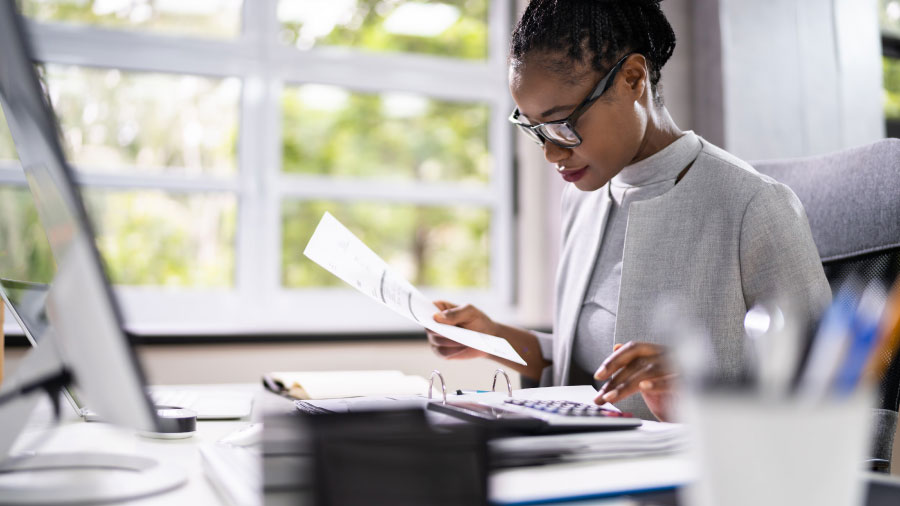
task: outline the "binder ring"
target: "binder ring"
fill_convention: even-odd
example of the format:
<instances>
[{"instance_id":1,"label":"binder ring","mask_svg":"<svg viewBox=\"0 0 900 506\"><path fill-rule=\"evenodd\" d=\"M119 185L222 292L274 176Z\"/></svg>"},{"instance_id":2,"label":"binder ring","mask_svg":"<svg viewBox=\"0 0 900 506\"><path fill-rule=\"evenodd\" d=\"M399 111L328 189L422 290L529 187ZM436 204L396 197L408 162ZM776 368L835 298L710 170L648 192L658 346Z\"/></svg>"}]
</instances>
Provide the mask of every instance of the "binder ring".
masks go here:
<instances>
[{"instance_id":1,"label":"binder ring","mask_svg":"<svg viewBox=\"0 0 900 506\"><path fill-rule=\"evenodd\" d=\"M432 399L432 394L435 375L440 379L443 400L442 401L443 404L446 404L447 400L446 388L444 379L441 373L437 370L433 370L430 377L428 392L428 399Z\"/></svg>"},{"instance_id":2,"label":"binder ring","mask_svg":"<svg viewBox=\"0 0 900 506\"><path fill-rule=\"evenodd\" d=\"M496 392L496 388L497 378L498 374L502 374L506 380L506 384L509 397L512 397L512 393L511 384L510 380L506 372L502 369L497 369L494 374L492 386L492 392Z\"/></svg>"}]
</instances>

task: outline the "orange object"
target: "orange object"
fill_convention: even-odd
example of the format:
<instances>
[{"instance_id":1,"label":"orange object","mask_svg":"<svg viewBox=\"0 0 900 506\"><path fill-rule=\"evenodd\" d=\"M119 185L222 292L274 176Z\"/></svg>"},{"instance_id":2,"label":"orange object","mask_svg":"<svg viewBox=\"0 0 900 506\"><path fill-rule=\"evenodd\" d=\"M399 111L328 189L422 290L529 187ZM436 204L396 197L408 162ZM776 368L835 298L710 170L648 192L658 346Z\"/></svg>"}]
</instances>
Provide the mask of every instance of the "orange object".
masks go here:
<instances>
[{"instance_id":1,"label":"orange object","mask_svg":"<svg viewBox=\"0 0 900 506\"><path fill-rule=\"evenodd\" d=\"M615 343L613 349L614 352L621 348L624 344L622 343Z\"/></svg>"},{"instance_id":2,"label":"orange object","mask_svg":"<svg viewBox=\"0 0 900 506\"><path fill-rule=\"evenodd\" d=\"M875 353L871 357L867 367L871 378L876 380L880 379L900 347L900 278L895 283L886 301L879 327Z\"/></svg>"}]
</instances>

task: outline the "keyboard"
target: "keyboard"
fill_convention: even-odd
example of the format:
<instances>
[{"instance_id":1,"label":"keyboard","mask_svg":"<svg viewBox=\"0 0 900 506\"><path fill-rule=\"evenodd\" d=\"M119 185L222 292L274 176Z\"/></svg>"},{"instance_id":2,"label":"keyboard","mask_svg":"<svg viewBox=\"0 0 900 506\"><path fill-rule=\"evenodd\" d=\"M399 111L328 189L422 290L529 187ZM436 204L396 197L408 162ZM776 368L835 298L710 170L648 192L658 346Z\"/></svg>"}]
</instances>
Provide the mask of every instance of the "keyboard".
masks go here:
<instances>
[{"instance_id":1,"label":"keyboard","mask_svg":"<svg viewBox=\"0 0 900 506\"><path fill-rule=\"evenodd\" d=\"M426 409L455 417L493 429L515 433L556 433L632 429L640 426L643 422L629 413L624 413L594 405L567 401L534 400L526 399L505 399L501 401L486 402L466 401L430 402Z\"/></svg>"},{"instance_id":2,"label":"keyboard","mask_svg":"<svg viewBox=\"0 0 900 506\"><path fill-rule=\"evenodd\" d=\"M261 459L258 452L247 448L220 443L199 446L206 476L223 499L231 506L261 506L263 502L262 486L263 478Z\"/></svg>"},{"instance_id":3,"label":"keyboard","mask_svg":"<svg viewBox=\"0 0 900 506\"><path fill-rule=\"evenodd\" d=\"M631 413L617 411L600 406L568 401L524 400L526 399L506 399L504 403L562 416L575 417L610 417L633 418Z\"/></svg>"},{"instance_id":4,"label":"keyboard","mask_svg":"<svg viewBox=\"0 0 900 506\"><path fill-rule=\"evenodd\" d=\"M237 419L249 416L252 408L253 395L249 393L196 388L166 387L159 386L150 388L150 396L156 406L172 406L189 409L197 413L199 420Z\"/></svg>"}]
</instances>

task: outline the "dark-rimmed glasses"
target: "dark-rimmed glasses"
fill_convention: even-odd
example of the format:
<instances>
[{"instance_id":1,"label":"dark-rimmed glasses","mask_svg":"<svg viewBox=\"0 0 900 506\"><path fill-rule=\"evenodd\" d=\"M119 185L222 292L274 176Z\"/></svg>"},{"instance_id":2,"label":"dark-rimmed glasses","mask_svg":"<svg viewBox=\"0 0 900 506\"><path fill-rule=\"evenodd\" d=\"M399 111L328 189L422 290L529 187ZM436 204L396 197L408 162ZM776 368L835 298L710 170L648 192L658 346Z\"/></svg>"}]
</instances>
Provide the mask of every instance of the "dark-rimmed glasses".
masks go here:
<instances>
[{"instance_id":1,"label":"dark-rimmed glasses","mask_svg":"<svg viewBox=\"0 0 900 506\"><path fill-rule=\"evenodd\" d=\"M575 124L579 118L595 101L601 97L614 82L615 76L627 58L635 53L631 53L621 58L607 74L600 80L592 91L575 109L569 116L563 119L532 125L524 123L519 120L521 114L517 106L509 117L510 122L516 125L530 138L543 147L545 141L549 141L558 146L565 148L573 148L579 146L582 142L582 138L575 129Z\"/></svg>"}]
</instances>

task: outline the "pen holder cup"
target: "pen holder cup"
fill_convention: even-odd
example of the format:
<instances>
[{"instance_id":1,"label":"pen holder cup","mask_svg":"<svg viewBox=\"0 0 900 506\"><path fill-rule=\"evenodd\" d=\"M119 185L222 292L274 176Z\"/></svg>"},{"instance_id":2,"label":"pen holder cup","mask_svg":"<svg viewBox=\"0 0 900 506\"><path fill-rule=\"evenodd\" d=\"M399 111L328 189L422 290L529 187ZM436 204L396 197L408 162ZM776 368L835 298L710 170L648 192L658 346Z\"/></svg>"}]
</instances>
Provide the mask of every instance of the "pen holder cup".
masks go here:
<instances>
[{"instance_id":1,"label":"pen holder cup","mask_svg":"<svg viewBox=\"0 0 900 506\"><path fill-rule=\"evenodd\" d=\"M864 492L861 472L870 446L872 396L867 393L858 393L849 398L807 403L797 399L776 400L734 393L730 394L697 394L686 400L685 420L693 427L695 438L692 446L698 473L696 482L684 489L684 503L693 506L793 505L806 504L821 506L851 506L863 504Z\"/></svg>"},{"instance_id":2,"label":"pen holder cup","mask_svg":"<svg viewBox=\"0 0 900 506\"><path fill-rule=\"evenodd\" d=\"M4 318L5 304L0 300L0 386L3 382L4 372L5 346L4 323Z\"/></svg>"}]
</instances>

